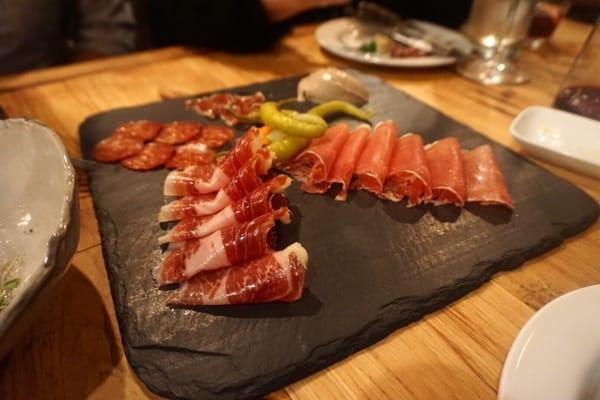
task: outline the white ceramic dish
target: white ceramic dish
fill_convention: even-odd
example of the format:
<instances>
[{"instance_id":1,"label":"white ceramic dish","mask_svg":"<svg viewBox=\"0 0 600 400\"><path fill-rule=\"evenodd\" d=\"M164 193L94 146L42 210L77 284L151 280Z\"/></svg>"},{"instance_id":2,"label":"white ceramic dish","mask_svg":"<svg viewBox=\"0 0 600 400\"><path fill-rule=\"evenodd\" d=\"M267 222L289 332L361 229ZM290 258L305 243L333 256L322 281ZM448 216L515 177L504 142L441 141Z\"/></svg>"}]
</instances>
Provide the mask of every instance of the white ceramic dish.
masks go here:
<instances>
[{"instance_id":1,"label":"white ceramic dish","mask_svg":"<svg viewBox=\"0 0 600 400\"><path fill-rule=\"evenodd\" d=\"M350 48L341 41L342 36L355 29L356 24L356 20L352 18L339 18L325 22L318 27L315 33L316 40L322 48L340 57L361 63L384 66L409 68L432 67L452 64L456 62L456 57L430 56L395 58L383 55L375 55ZM466 37L457 32L438 25L422 21L412 20L415 24L432 36L438 38L461 49L463 52L468 53L472 51L472 45Z\"/></svg>"},{"instance_id":2,"label":"white ceramic dish","mask_svg":"<svg viewBox=\"0 0 600 400\"><path fill-rule=\"evenodd\" d=\"M540 158L594 177L600 178L600 122L595 120L552 108L537 106L532 106L522 111L513 121L510 128L513 137L534 155Z\"/></svg>"},{"instance_id":3,"label":"white ceramic dish","mask_svg":"<svg viewBox=\"0 0 600 400\"><path fill-rule=\"evenodd\" d=\"M600 285L594 285L568 293L554 300L543 307L527 322L518 335L509 352L503 368L498 395L499 400L529 400L534 399L555 400L600 400Z\"/></svg>"},{"instance_id":4,"label":"white ceramic dish","mask_svg":"<svg viewBox=\"0 0 600 400\"><path fill-rule=\"evenodd\" d=\"M0 277L5 282L17 279L19 283L4 300L5 307L0 313L0 357L5 354L33 318L32 309L50 284L65 271L76 248L79 239L78 204L74 171L64 147L58 137L47 127L37 122L21 119L0 120L0 159L2 163L0 170L0 269ZM2 268L11 263L13 267L10 272Z\"/></svg>"}]
</instances>

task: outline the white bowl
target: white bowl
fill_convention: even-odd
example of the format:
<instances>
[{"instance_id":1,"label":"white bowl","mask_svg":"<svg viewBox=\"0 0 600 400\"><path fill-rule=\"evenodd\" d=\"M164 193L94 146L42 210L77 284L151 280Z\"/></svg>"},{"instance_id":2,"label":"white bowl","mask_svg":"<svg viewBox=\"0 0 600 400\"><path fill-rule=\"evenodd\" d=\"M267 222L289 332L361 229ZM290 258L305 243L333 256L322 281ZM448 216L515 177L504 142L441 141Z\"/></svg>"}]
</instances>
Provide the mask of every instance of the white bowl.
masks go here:
<instances>
[{"instance_id":1,"label":"white bowl","mask_svg":"<svg viewBox=\"0 0 600 400\"><path fill-rule=\"evenodd\" d=\"M3 308L0 312L0 358L6 353L34 318L36 307L46 290L66 269L77 247L79 236L79 210L74 170L63 145L54 132L38 122L22 119L0 120L0 158L1 162L0 175L0 304ZM18 286L10 292L9 296L2 297L3 284L14 279L18 280ZM8 264L13 264L12 271L5 271Z\"/></svg>"},{"instance_id":2,"label":"white bowl","mask_svg":"<svg viewBox=\"0 0 600 400\"><path fill-rule=\"evenodd\" d=\"M525 109L513 120L510 129L514 138L520 143L532 154L540 158L600 179L600 122L595 120L552 108L537 106L533 106Z\"/></svg>"}]
</instances>

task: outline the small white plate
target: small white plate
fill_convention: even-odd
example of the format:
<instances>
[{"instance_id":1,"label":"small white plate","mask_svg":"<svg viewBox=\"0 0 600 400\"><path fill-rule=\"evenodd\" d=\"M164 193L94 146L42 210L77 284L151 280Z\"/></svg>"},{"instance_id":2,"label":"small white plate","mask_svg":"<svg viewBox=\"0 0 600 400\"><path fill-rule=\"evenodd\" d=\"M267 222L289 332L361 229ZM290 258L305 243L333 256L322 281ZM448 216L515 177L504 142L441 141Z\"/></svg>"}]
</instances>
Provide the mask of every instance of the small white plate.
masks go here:
<instances>
[{"instance_id":1,"label":"small white plate","mask_svg":"<svg viewBox=\"0 0 600 400\"><path fill-rule=\"evenodd\" d=\"M350 32L356 28L357 20L353 18L340 18L331 20L320 25L315 32L316 39L320 46L326 50L340 57L361 63L384 66L416 68L421 67L432 67L452 64L456 62L456 57L428 56L396 58L384 55L375 55L370 53L366 53L350 48L341 41L341 37ZM467 53L471 52L473 46L466 37L456 31L434 24L422 21L412 20L413 23L425 31L430 35L456 47Z\"/></svg>"},{"instance_id":2,"label":"small white plate","mask_svg":"<svg viewBox=\"0 0 600 400\"><path fill-rule=\"evenodd\" d=\"M534 155L546 160L600 179L600 122L595 120L552 108L537 106L532 106L522 111L513 121L510 127L513 137Z\"/></svg>"},{"instance_id":3,"label":"small white plate","mask_svg":"<svg viewBox=\"0 0 600 400\"><path fill-rule=\"evenodd\" d=\"M573 291L558 298L543 307L527 322L518 335L509 352L503 368L498 395L498 400L529 400L534 399L555 400L600 400L600 284Z\"/></svg>"}]
</instances>

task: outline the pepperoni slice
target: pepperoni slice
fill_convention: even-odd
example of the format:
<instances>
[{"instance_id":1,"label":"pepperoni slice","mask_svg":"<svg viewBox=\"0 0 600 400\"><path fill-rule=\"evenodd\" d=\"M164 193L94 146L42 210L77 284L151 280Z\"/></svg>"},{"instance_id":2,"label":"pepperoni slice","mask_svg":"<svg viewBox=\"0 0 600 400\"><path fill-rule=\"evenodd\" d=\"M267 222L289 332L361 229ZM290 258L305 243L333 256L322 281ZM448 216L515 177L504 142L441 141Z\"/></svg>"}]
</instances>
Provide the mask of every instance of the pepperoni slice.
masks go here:
<instances>
[{"instance_id":1,"label":"pepperoni slice","mask_svg":"<svg viewBox=\"0 0 600 400\"><path fill-rule=\"evenodd\" d=\"M173 156L166 164L166 168L175 169L183 168L194 165L210 164L213 163L215 152L203 143L187 143L176 148Z\"/></svg>"},{"instance_id":2,"label":"pepperoni slice","mask_svg":"<svg viewBox=\"0 0 600 400\"><path fill-rule=\"evenodd\" d=\"M202 143L206 144L209 148L217 148L222 146L232 140L234 135L234 131L230 128L225 126L212 124L214 125L208 125L203 128L201 136L193 140L193 143Z\"/></svg>"},{"instance_id":3,"label":"pepperoni slice","mask_svg":"<svg viewBox=\"0 0 600 400\"><path fill-rule=\"evenodd\" d=\"M149 170L162 166L169 160L174 150L173 146L163 143L152 142L145 145L142 151L138 154L122 160L121 164L129 169L142 171Z\"/></svg>"},{"instance_id":4,"label":"pepperoni slice","mask_svg":"<svg viewBox=\"0 0 600 400\"><path fill-rule=\"evenodd\" d=\"M163 127L160 123L152 121L144 120L137 121L132 121L122 124L117 127L113 133L113 135L119 136L120 135L126 135L132 137L141 139L145 141L151 140L157 136Z\"/></svg>"},{"instance_id":5,"label":"pepperoni slice","mask_svg":"<svg viewBox=\"0 0 600 400\"><path fill-rule=\"evenodd\" d=\"M166 125L160 133L155 139L155 141L174 145L185 143L195 138L201 134L203 130L203 126L201 124L194 122L187 122L183 121L181 122L174 122Z\"/></svg>"},{"instance_id":6,"label":"pepperoni slice","mask_svg":"<svg viewBox=\"0 0 600 400\"><path fill-rule=\"evenodd\" d=\"M137 154L145 147L142 139L121 135L116 136L112 136L102 140L95 145L92 151L92 156L96 161L103 162L115 162Z\"/></svg>"}]
</instances>

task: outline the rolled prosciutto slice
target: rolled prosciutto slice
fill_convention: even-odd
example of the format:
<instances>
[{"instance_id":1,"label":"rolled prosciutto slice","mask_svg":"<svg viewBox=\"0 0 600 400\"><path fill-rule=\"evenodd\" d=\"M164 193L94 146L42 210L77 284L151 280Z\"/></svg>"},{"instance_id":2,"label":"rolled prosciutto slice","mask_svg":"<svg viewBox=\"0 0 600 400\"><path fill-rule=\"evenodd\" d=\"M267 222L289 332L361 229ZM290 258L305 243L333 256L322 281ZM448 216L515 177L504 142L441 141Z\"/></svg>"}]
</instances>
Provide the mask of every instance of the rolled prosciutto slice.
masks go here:
<instances>
[{"instance_id":1,"label":"rolled prosciutto slice","mask_svg":"<svg viewBox=\"0 0 600 400\"><path fill-rule=\"evenodd\" d=\"M262 176L266 175L272 164L272 157L269 151L265 150L261 150L252 157L237 173L224 188L215 193L192 196L186 196L171 202L161 207L159 214L159 222L178 220L187 217L211 215L240 200L263 184Z\"/></svg>"},{"instance_id":2,"label":"rolled prosciutto slice","mask_svg":"<svg viewBox=\"0 0 600 400\"><path fill-rule=\"evenodd\" d=\"M335 199L339 201L346 201L348 189L358 159L366 144L369 138L371 130L370 126L364 124L359 126L351 133L341 149L332 169L331 169L328 180L331 184L336 183L341 184L341 188Z\"/></svg>"},{"instance_id":3,"label":"rolled prosciutto slice","mask_svg":"<svg viewBox=\"0 0 600 400\"><path fill-rule=\"evenodd\" d=\"M463 207L467 196L462 154L459 141L454 137L449 137L428 145L425 152L431 177L431 186L432 194L431 201L434 205L453 204L459 207Z\"/></svg>"},{"instance_id":4,"label":"rolled prosciutto slice","mask_svg":"<svg viewBox=\"0 0 600 400\"><path fill-rule=\"evenodd\" d=\"M349 135L349 126L345 123L339 123L327 129L322 137L312 140L308 148L298 155L286 168L296 179L302 182L301 189L306 192L311 193L324 193L329 189L330 183L328 180L329 174L335 163L337 156Z\"/></svg>"},{"instance_id":5,"label":"rolled prosciutto slice","mask_svg":"<svg viewBox=\"0 0 600 400\"><path fill-rule=\"evenodd\" d=\"M220 269L199 274L184 283L179 289L174 291L168 299L169 305L197 306L202 305L220 305L250 303L262 303L276 301L290 302L300 299L303 291L305 273L308 263L308 254L306 250L299 242L290 245L283 250L271 253L259 259L247 263Z\"/></svg>"},{"instance_id":6,"label":"rolled prosciutto slice","mask_svg":"<svg viewBox=\"0 0 600 400\"><path fill-rule=\"evenodd\" d=\"M391 159L390 166L384 187L383 197L393 201L401 201L404 197L408 197L408 207L413 206L423 203L431 198L431 179L423 144L423 141L420 135L412 133L408 133L398 139Z\"/></svg>"},{"instance_id":7,"label":"rolled prosciutto slice","mask_svg":"<svg viewBox=\"0 0 600 400\"><path fill-rule=\"evenodd\" d=\"M508 192L504 178L496 162L492 149L490 145L483 145L463 154L464 162L464 169L468 202L479 202L484 205L488 205L492 204L503 205L512 209L513 207L513 202Z\"/></svg>"},{"instance_id":8,"label":"rolled prosciutto slice","mask_svg":"<svg viewBox=\"0 0 600 400\"><path fill-rule=\"evenodd\" d=\"M287 199L282 193L291 183L291 179L285 175L278 175L249 194L236 203L228 206L217 213L209 216L185 218L167 233L159 238L159 243L179 242L206 236L218 230L250 221L261 215L271 212L288 205Z\"/></svg>"},{"instance_id":9,"label":"rolled prosciutto slice","mask_svg":"<svg viewBox=\"0 0 600 400\"><path fill-rule=\"evenodd\" d=\"M181 282L188 279L202 271L207 271L238 264L262 257L270 251L275 245L275 233L273 229L277 220L287 223L291 221L290 213L288 207L284 207L272 212L258 217L254 220L218 231L206 237L189 241L182 246L168 252L161 266L159 278L159 285L164 285Z\"/></svg>"},{"instance_id":10,"label":"rolled prosciutto slice","mask_svg":"<svg viewBox=\"0 0 600 400\"><path fill-rule=\"evenodd\" d=\"M202 194L214 192L226 186L236 174L239 169L250 160L252 156L258 152L262 146L262 141L257 128L253 127L246 132L224 158L209 177L202 175L197 175L190 173L191 169L177 170L173 171L167 176L164 186L164 195L169 196L180 196Z\"/></svg>"},{"instance_id":11,"label":"rolled prosciutto slice","mask_svg":"<svg viewBox=\"0 0 600 400\"><path fill-rule=\"evenodd\" d=\"M388 173L389 165L397 136L397 127L393 121L388 120L378 123L374 130L374 134L370 137L358 160L354 173L356 178L352 186L359 189L364 189L380 196L383 190L383 186Z\"/></svg>"}]
</instances>

